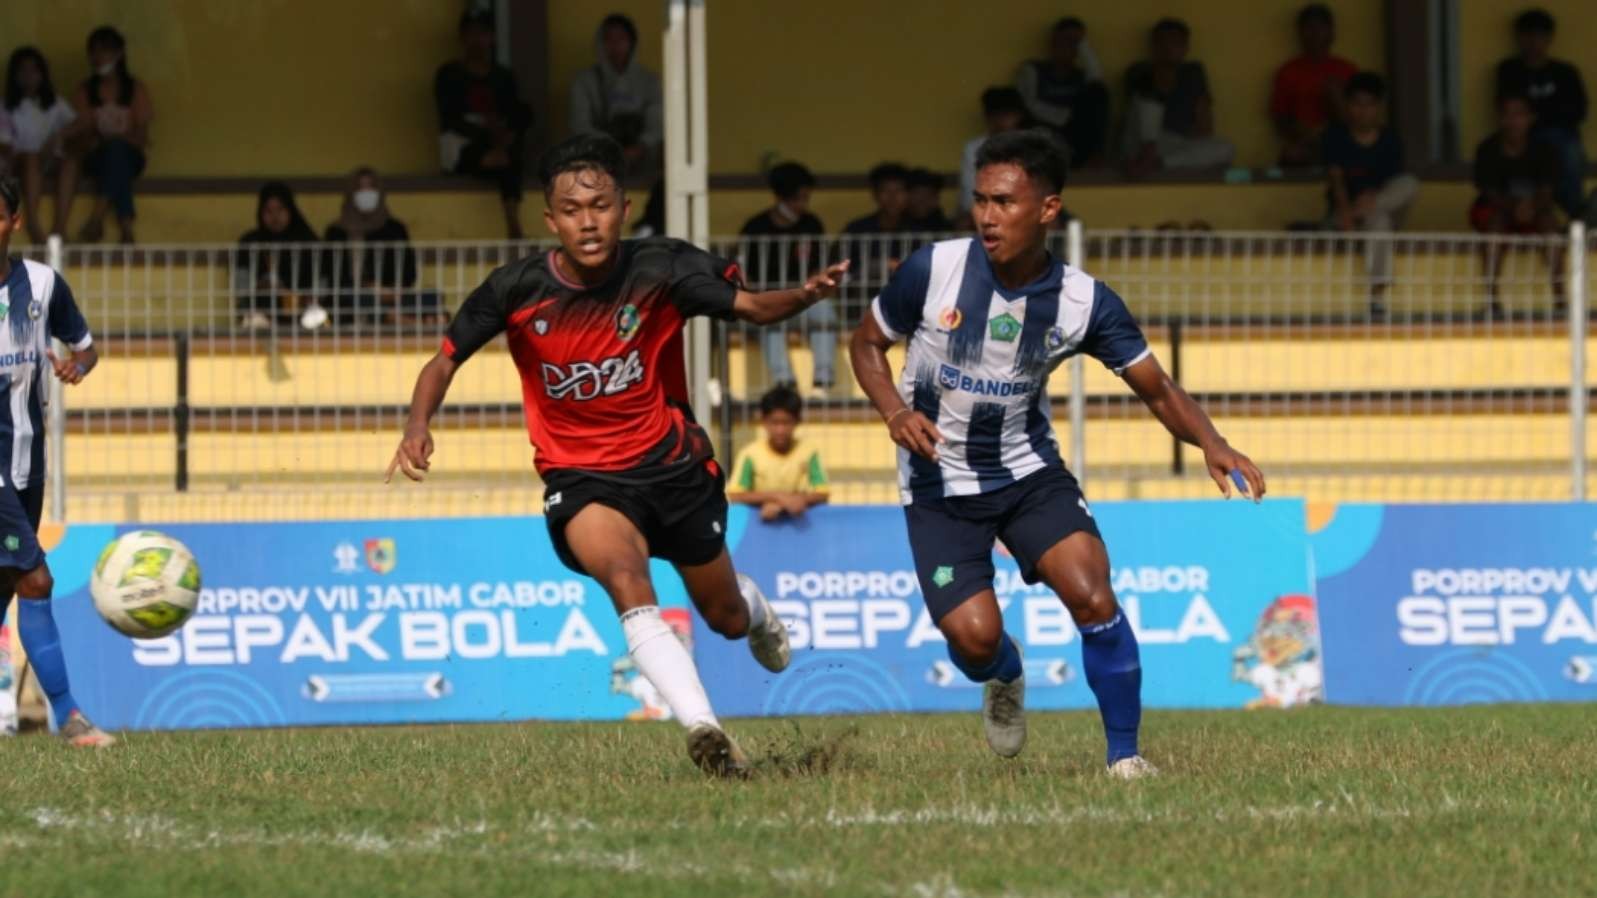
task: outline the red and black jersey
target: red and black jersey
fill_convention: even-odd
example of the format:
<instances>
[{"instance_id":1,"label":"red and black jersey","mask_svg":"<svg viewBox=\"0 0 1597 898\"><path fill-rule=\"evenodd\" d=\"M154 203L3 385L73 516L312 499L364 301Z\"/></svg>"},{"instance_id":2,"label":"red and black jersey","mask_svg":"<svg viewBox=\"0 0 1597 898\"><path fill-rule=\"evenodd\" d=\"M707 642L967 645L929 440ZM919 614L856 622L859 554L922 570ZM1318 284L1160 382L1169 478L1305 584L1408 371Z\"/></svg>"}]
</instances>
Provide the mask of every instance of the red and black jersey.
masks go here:
<instances>
[{"instance_id":1,"label":"red and black jersey","mask_svg":"<svg viewBox=\"0 0 1597 898\"><path fill-rule=\"evenodd\" d=\"M711 456L710 442L689 409L681 332L686 319L701 314L730 320L740 280L738 266L678 239L652 238L621 243L619 264L604 283L589 288L561 276L550 251L499 268L467 298L447 331L442 351L458 364L503 332L522 381L526 421L540 476L564 468L599 473L626 480L645 481L671 475Z\"/></svg>"}]
</instances>

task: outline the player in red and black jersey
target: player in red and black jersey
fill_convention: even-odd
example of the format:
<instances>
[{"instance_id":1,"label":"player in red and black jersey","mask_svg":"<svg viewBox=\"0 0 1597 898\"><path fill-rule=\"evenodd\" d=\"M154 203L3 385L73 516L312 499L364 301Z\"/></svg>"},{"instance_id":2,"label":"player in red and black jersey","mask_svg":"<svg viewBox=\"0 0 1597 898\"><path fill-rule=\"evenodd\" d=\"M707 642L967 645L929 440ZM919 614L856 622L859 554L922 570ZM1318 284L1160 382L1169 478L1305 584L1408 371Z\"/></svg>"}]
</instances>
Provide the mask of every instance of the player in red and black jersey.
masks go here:
<instances>
[{"instance_id":1,"label":"player in red and black jersey","mask_svg":"<svg viewBox=\"0 0 1597 898\"><path fill-rule=\"evenodd\" d=\"M544 515L561 561L601 582L619 613L631 656L689 731L689 751L697 765L712 773L740 774L747 762L713 715L691 657L659 614L648 570L648 557L660 557L674 564L708 626L728 639L748 636L753 655L767 669L780 672L790 660L786 629L751 579L736 574L723 540L727 510L723 473L689 407L681 333L685 320L698 314L768 325L789 318L836 291L848 263L827 268L798 289L753 293L743 290L737 265L678 240L659 238L622 242L620 235L630 207L619 178L624 168L621 147L608 137L582 134L549 149L540 166L547 202L546 221L561 247L499 268L467 298L448 330L440 353L422 369L415 388L405 433L388 471L421 481L434 448L429 426L458 367L490 340L504 333L522 381L526 419L539 473L546 483Z\"/></svg>"}]
</instances>

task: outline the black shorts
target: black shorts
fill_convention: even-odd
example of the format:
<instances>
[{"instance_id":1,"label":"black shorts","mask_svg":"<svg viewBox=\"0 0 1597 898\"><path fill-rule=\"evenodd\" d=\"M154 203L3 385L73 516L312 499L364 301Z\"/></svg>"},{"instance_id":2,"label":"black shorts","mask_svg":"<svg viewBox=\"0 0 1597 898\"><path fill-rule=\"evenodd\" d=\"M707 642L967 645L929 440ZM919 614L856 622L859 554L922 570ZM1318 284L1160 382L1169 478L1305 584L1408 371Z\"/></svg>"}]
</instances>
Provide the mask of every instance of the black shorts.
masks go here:
<instances>
[{"instance_id":1,"label":"black shorts","mask_svg":"<svg viewBox=\"0 0 1597 898\"><path fill-rule=\"evenodd\" d=\"M45 563L45 554L37 538L37 531L42 515L44 496L43 477L35 476L30 486L19 489L7 483L0 485L0 568L11 568L23 571L30 571Z\"/></svg>"},{"instance_id":2,"label":"black shorts","mask_svg":"<svg viewBox=\"0 0 1597 898\"><path fill-rule=\"evenodd\" d=\"M995 570L991 559L995 538L1001 539L1018 564L1026 583L1038 583L1037 564L1046 551L1075 532L1084 531L1102 539L1076 479L1062 467L1049 467L993 492L976 495L914 500L905 510L910 544L925 602L935 622L969 598L992 587Z\"/></svg>"},{"instance_id":3,"label":"black shorts","mask_svg":"<svg viewBox=\"0 0 1597 898\"><path fill-rule=\"evenodd\" d=\"M651 555L679 566L698 566L715 560L723 550L728 509L724 473L713 459L692 465L668 479L644 483L623 482L576 470L552 471L546 479L544 509L550 536L558 557L570 570L586 574L564 538L565 527L584 507L596 503L612 508L626 516L644 536Z\"/></svg>"}]
</instances>

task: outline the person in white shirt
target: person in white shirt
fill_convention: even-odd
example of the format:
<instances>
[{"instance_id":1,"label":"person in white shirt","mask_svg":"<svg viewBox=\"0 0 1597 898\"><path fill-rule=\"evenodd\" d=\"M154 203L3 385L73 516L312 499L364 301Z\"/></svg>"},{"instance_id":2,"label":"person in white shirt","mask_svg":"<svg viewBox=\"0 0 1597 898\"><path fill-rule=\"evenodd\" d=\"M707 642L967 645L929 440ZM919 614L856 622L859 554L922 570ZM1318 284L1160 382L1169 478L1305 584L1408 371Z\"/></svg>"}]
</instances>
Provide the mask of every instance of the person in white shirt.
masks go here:
<instances>
[{"instance_id":1,"label":"person in white shirt","mask_svg":"<svg viewBox=\"0 0 1597 898\"><path fill-rule=\"evenodd\" d=\"M15 171L22 184L23 220L30 239L35 243L43 242L46 235L39 212L47 171L54 170L57 181L55 217L49 233L62 233L70 208L78 171L76 158L62 152L64 140L70 136L77 117L69 102L56 93L51 81L47 61L37 47L25 46L13 51L7 64L3 104L0 108L0 152L9 158L9 168Z\"/></svg>"}]
</instances>

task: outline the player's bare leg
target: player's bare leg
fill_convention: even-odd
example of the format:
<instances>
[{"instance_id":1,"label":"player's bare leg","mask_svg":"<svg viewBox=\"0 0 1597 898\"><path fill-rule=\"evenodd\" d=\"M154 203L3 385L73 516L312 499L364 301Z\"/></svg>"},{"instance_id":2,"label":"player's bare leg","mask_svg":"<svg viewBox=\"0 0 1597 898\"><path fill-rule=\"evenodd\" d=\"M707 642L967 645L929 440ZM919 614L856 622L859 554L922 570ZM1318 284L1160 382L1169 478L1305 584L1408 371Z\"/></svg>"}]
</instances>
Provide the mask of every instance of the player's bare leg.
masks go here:
<instances>
[{"instance_id":1,"label":"player's bare leg","mask_svg":"<svg viewBox=\"0 0 1597 898\"><path fill-rule=\"evenodd\" d=\"M948 642L951 661L970 679L984 684L983 709L984 732L990 748L1001 757L1014 757L1023 749L1027 732L1024 711L1025 680L1019 646L1004 631L1001 611L993 590L985 589L961 603L939 620L938 625Z\"/></svg>"},{"instance_id":2,"label":"player's bare leg","mask_svg":"<svg viewBox=\"0 0 1597 898\"><path fill-rule=\"evenodd\" d=\"M780 672L788 666L791 655L786 625L770 607L768 601L752 578L736 573L729 553L723 548L719 556L707 564L692 566L678 565L676 569L681 576L691 599L705 621L714 632L729 639L748 637L750 650L757 662L771 672Z\"/></svg>"},{"instance_id":3,"label":"player's bare leg","mask_svg":"<svg viewBox=\"0 0 1597 898\"><path fill-rule=\"evenodd\" d=\"M688 729L689 754L702 770L725 777L745 774L747 761L717 721L689 651L661 617L648 569L648 545L643 535L627 516L608 506L592 503L576 514L565 526L564 537L573 554L588 574L596 579L609 595L621 621L630 654L639 669L659 691L678 720Z\"/></svg>"},{"instance_id":4,"label":"player's bare leg","mask_svg":"<svg viewBox=\"0 0 1597 898\"><path fill-rule=\"evenodd\" d=\"M1151 775L1158 772L1139 755L1137 742L1141 716L1141 677L1140 656L1136 638L1117 601L1109 579L1109 562L1103 542L1090 532L1078 531L1048 549L1037 563L1039 576L1057 593L1070 612L1082 636L1083 666L1088 684L1097 699L1106 734L1108 771L1113 776L1129 779Z\"/></svg>"}]
</instances>

